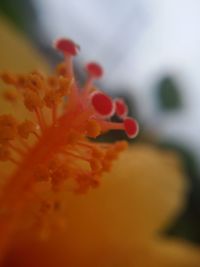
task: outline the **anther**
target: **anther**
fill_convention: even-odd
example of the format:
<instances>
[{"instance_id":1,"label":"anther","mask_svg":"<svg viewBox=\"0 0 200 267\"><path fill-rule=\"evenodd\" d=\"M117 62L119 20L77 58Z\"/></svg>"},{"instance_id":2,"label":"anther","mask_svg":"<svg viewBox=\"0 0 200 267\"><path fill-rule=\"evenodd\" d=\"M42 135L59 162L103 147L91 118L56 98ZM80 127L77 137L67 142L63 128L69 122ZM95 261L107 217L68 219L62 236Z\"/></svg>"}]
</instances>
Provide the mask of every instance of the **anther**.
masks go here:
<instances>
[{"instance_id":1,"label":"anther","mask_svg":"<svg viewBox=\"0 0 200 267\"><path fill-rule=\"evenodd\" d=\"M101 131L101 127L100 127L99 123L94 120L89 120L87 123L86 129L87 133L88 136L94 138L100 135Z\"/></svg>"},{"instance_id":2,"label":"anther","mask_svg":"<svg viewBox=\"0 0 200 267\"><path fill-rule=\"evenodd\" d=\"M9 102L12 103L16 103L17 99L18 96L17 96L16 92L12 91L5 91L3 94L4 99Z\"/></svg>"},{"instance_id":3,"label":"anther","mask_svg":"<svg viewBox=\"0 0 200 267\"><path fill-rule=\"evenodd\" d=\"M41 108L43 105L43 103L40 97L35 92L31 91L27 91L26 93L25 91L24 98L24 103L26 107L29 111L33 111L38 108Z\"/></svg>"},{"instance_id":4,"label":"anther","mask_svg":"<svg viewBox=\"0 0 200 267\"><path fill-rule=\"evenodd\" d=\"M30 133L34 133L36 129L36 127L34 123L31 121L27 120L25 121L18 126L18 132L21 137L26 139L28 138Z\"/></svg>"}]
</instances>

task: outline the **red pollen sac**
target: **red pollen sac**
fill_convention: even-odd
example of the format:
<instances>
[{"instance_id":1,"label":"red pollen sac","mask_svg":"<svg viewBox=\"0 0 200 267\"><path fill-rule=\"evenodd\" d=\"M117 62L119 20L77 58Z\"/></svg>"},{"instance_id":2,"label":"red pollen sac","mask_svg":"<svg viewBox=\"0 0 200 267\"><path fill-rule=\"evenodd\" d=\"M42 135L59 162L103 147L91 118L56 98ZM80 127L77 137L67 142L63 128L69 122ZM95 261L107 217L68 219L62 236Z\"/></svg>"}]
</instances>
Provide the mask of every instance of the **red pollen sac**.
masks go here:
<instances>
[{"instance_id":1,"label":"red pollen sac","mask_svg":"<svg viewBox=\"0 0 200 267\"><path fill-rule=\"evenodd\" d=\"M117 115L121 118L125 118L127 116L128 112L128 108L126 104L123 99L117 98L114 103L115 103L115 111Z\"/></svg>"},{"instance_id":2,"label":"red pollen sac","mask_svg":"<svg viewBox=\"0 0 200 267\"><path fill-rule=\"evenodd\" d=\"M96 112L100 115L104 117L111 117L113 115L114 111L114 105L112 99L107 95L101 92L97 91L91 94L91 102Z\"/></svg>"},{"instance_id":3,"label":"red pollen sac","mask_svg":"<svg viewBox=\"0 0 200 267\"><path fill-rule=\"evenodd\" d=\"M88 71L89 75L95 77L95 78L99 78L103 76L103 71L102 67L98 64L94 62L90 62L92 63L88 63L86 66L86 70Z\"/></svg>"},{"instance_id":4,"label":"red pollen sac","mask_svg":"<svg viewBox=\"0 0 200 267\"><path fill-rule=\"evenodd\" d=\"M64 53L65 54L71 55L74 56L76 55L78 51L78 47L72 40L63 38L59 38L61 39L56 40L55 44L55 48L60 51Z\"/></svg>"},{"instance_id":5,"label":"red pollen sac","mask_svg":"<svg viewBox=\"0 0 200 267\"><path fill-rule=\"evenodd\" d=\"M129 117L128 117L124 119L124 128L126 133L129 138L133 138L136 137L137 133L138 135L139 127L137 121Z\"/></svg>"}]
</instances>

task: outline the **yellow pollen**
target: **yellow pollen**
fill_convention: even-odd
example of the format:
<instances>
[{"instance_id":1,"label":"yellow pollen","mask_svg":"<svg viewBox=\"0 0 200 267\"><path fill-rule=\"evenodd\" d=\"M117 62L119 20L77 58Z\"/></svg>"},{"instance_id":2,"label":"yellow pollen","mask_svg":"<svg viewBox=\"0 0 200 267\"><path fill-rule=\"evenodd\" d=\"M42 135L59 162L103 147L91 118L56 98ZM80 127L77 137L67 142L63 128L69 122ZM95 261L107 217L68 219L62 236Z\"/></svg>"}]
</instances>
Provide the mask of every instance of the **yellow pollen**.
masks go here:
<instances>
[{"instance_id":1,"label":"yellow pollen","mask_svg":"<svg viewBox=\"0 0 200 267\"><path fill-rule=\"evenodd\" d=\"M36 125L31 121L29 120L27 120L25 121L18 126L18 132L21 137L27 139L31 133L34 133L36 129Z\"/></svg>"},{"instance_id":2,"label":"yellow pollen","mask_svg":"<svg viewBox=\"0 0 200 267\"><path fill-rule=\"evenodd\" d=\"M0 76L1 78L6 84L15 85L17 84L17 79L16 75L12 74L8 72L3 72L5 73L1 73Z\"/></svg>"},{"instance_id":3,"label":"yellow pollen","mask_svg":"<svg viewBox=\"0 0 200 267\"><path fill-rule=\"evenodd\" d=\"M3 93L3 95L4 99L9 102L14 103L17 101L17 97L18 97L17 93L10 90L9 92L9 90Z\"/></svg>"},{"instance_id":4,"label":"yellow pollen","mask_svg":"<svg viewBox=\"0 0 200 267\"><path fill-rule=\"evenodd\" d=\"M87 123L86 129L87 131L88 136L91 137L95 138L95 137L99 136L101 132L101 128L99 124L94 120L89 120Z\"/></svg>"},{"instance_id":5,"label":"yellow pollen","mask_svg":"<svg viewBox=\"0 0 200 267\"><path fill-rule=\"evenodd\" d=\"M28 91L24 93L24 103L27 108L29 111L33 111L37 109L37 108L41 108L43 106L43 102L40 97L39 97L37 93L30 91Z\"/></svg>"},{"instance_id":6,"label":"yellow pollen","mask_svg":"<svg viewBox=\"0 0 200 267\"><path fill-rule=\"evenodd\" d=\"M46 94L44 100L48 108L52 108L56 105L61 101L61 98L58 92L59 91L52 91L54 90L50 91L47 93Z\"/></svg>"}]
</instances>

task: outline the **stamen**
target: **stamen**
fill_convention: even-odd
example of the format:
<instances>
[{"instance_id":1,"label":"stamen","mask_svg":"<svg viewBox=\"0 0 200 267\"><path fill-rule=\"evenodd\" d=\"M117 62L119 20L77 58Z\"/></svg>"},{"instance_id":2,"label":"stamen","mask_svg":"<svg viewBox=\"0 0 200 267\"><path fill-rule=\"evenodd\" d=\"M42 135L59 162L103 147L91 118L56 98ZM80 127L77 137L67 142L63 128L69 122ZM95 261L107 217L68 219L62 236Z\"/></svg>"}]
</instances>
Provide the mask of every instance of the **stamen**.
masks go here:
<instances>
[{"instance_id":1,"label":"stamen","mask_svg":"<svg viewBox=\"0 0 200 267\"><path fill-rule=\"evenodd\" d=\"M5 100L13 104L15 104L17 101L18 94L17 96L16 92L11 91L7 91L3 93L3 98L4 96Z\"/></svg>"},{"instance_id":2,"label":"stamen","mask_svg":"<svg viewBox=\"0 0 200 267\"><path fill-rule=\"evenodd\" d=\"M54 46L57 50L63 53L65 58L66 68L67 75L70 77L74 76L73 73L73 71L72 58L77 55L79 48L72 40L63 38L59 38L61 39L56 40Z\"/></svg>"}]
</instances>

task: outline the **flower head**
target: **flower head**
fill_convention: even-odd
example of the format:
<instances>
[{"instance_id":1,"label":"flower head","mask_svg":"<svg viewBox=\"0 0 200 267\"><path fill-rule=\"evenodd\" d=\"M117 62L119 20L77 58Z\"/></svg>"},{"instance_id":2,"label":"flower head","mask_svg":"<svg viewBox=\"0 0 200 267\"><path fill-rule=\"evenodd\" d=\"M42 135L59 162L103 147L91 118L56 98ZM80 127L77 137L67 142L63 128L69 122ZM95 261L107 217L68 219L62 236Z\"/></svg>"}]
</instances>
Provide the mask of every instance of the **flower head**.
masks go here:
<instances>
[{"instance_id":1,"label":"flower head","mask_svg":"<svg viewBox=\"0 0 200 267\"><path fill-rule=\"evenodd\" d=\"M16 106L23 104L28 114L24 120L19 120L16 116L9 114L0 114L0 162L8 161L15 165L14 172L7 178L3 192L0 197L2 210L6 210L4 218L9 216L9 224L5 219L0 220L0 225L4 233L0 246L0 250L8 239L8 233L11 233L27 204L29 198L33 198L37 184L47 183L52 193L62 190L67 184L67 189L79 193L86 193L88 189L97 187L101 181L102 174L111 170L113 160L117 158L119 153L127 147L126 142L122 141L111 144L92 142L96 137L110 130L124 130L130 138L135 137L138 131L138 123L133 119L124 115L121 122L112 122L111 118L115 113L119 116L114 100L104 92L96 89L93 82L104 74L100 65L94 62L88 63L86 69L88 76L84 86L80 87L74 76L73 65L73 58L77 53L79 47L71 40L62 38L55 42L55 48L63 54L64 62L60 64L51 76L46 77L38 71L34 71L25 75L13 74L7 72L1 73L1 79L13 89L4 93L5 100Z\"/></svg>"},{"instance_id":2,"label":"flower head","mask_svg":"<svg viewBox=\"0 0 200 267\"><path fill-rule=\"evenodd\" d=\"M27 75L16 75L5 73L1 75L2 79L9 84L10 90L3 93L5 99L12 104L14 113L0 115L0 139L1 146L0 159L1 184L0 205L0 255L3 267L13 266L80 267L98 266L103 267L118 266L159 267L200 267L199 249L184 242L168 238L160 234L160 230L174 218L183 207L186 188L180 169L179 163L174 155L164 153L154 147L139 144L121 153L117 160L118 154L126 147L126 143L122 142L113 144L98 143L93 141L95 137L110 129L123 129L130 137L134 137L138 130L138 126L134 119L127 117L128 108L122 99L112 99L105 93L95 89L93 82L102 76L103 70L97 63L93 62L86 65L88 78L83 88L79 88L73 74L72 59L77 53L80 48L71 40L61 39L54 43L58 50L64 54L65 62L59 66L54 74L48 77L36 71L32 72ZM111 117L114 113L123 121L118 124L112 122ZM99 185L103 178L104 183L97 190L87 190ZM10 171L10 175L5 175L6 165ZM25 110L17 116L23 105Z\"/></svg>"}]
</instances>

